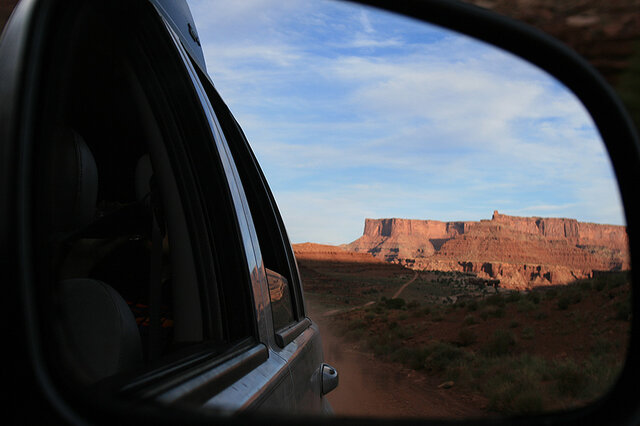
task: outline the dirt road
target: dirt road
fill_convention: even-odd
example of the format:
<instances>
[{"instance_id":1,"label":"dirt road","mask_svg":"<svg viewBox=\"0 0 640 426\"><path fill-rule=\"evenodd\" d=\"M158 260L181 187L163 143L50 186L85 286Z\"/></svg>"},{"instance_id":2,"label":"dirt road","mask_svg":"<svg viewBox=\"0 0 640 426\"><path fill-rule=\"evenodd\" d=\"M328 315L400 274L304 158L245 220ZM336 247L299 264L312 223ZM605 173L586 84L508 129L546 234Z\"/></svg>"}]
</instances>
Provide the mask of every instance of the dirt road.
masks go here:
<instances>
[{"instance_id":1,"label":"dirt road","mask_svg":"<svg viewBox=\"0 0 640 426\"><path fill-rule=\"evenodd\" d=\"M343 416L378 417L423 417L440 418L483 417L488 414L482 408L487 402L480 397L459 392L455 387L448 389L437 388L443 380L403 368L397 364L382 362L359 348L354 343L344 342L333 333L329 325L330 318L322 316L321 309L309 302L310 317L319 324L324 348L325 360L339 371L339 387L327 396L336 414Z\"/></svg>"},{"instance_id":2,"label":"dirt road","mask_svg":"<svg viewBox=\"0 0 640 426\"><path fill-rule=\"evenodd\" d=\"M413 278L401 286L401 288L393 295L392 299L397 299L407 286L414 282L418 277L418 272L416 271L415 270Z\"/></svg>"}]
</instances>

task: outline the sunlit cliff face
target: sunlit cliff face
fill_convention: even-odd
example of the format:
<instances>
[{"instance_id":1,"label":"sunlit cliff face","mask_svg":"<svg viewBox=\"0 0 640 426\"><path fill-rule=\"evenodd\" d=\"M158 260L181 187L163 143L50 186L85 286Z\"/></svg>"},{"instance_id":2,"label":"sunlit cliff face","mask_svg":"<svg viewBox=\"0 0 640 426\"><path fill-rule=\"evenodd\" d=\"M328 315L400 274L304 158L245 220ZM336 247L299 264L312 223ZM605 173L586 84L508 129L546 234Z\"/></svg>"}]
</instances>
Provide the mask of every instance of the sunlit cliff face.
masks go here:
<instances>
[{"instance_id":1,"label":"sunlit cliff face","mask_svg":"<svg viewBox=\"0 0 640 426\"><path fill-rule=\"evenodd\" d=\"M624 226L587 223L564 218L517 217L499 214L496 210L491 220L450 222L404 219L366 219L363 236L346 246L350 250L370 253L379 258L403 264L418 270L433 270L470 272L482 277L501 280L501 287L523 289L539 285L564 284L579 279L592 277L594 271L629 270L628 237Z\"/></svg>"}]
</instances>

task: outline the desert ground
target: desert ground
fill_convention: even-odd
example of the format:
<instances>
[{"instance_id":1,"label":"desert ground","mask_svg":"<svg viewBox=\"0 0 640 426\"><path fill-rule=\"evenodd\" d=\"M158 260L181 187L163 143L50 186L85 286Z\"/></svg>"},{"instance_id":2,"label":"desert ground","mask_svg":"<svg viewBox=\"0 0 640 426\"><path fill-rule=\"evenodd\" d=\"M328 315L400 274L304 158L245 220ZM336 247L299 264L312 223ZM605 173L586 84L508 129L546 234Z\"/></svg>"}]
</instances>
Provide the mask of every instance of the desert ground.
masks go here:
<instances>
[{"instance_id":1,"label":"desert ground","mask_svg":"<svg viewBox=\"0 0 640 426\"><path fill-rule=\"evenodd\" d=\"M310 316L321 328L326 361L339 370L340 387L328 396L336 414L345 416L473 417L525 414L580 406L604 395L617 378L622 368L628 341L630 310L628 273L612 273L559 286L546 286L527 291L502 291L491 286L479 287L471 275L457 272L417 271L361 255L323 249L323 253L296 253Z\"/></svg>"}]
</instances>

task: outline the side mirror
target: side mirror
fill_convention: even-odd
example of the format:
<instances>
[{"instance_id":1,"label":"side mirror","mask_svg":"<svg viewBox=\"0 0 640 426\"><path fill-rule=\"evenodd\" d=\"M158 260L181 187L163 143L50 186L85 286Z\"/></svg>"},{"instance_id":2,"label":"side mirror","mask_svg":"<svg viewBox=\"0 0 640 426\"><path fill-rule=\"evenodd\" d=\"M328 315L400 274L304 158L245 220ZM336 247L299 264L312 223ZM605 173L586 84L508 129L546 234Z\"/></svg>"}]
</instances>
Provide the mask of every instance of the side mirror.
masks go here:
<instances>
[{"instance_id":1,"label":"side mirror","mask_svg":"<svg viewBox=\"0 0 640 426\"><path fill-rule=\"evenodd\" d=\"M321 365L322 377L322 394L326 395L337 387L339 382L339 378L337 370L326 363Z\"/></svg>"}]
</instances>

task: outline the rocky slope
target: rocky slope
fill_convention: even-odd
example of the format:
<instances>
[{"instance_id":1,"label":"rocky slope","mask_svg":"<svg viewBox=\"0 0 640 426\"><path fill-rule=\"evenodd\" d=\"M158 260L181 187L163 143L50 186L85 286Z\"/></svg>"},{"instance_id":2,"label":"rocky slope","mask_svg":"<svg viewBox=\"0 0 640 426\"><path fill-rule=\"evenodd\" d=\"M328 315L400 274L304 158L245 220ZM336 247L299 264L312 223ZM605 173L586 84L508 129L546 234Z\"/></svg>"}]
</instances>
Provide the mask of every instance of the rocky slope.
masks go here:
<instances>
[{"instance_id":1,"label":"rocky slope","mask_svg":"<svg viewBox=\"0 0 640 426\"><path fill-rule=\"evenodd\" d=\"M292 246L295 255L297 259L312 260L327 260L357 263L380 263L384 260L375 257L365 251L358 252L346 250L345 248L338 246L326 245L306 242L308 243L293 244Z\"/></svg>"},{"instance_id":2,"label":"rocky slope","mask_svg":"<svg viewBox=\"0 0 640 426\"><path fill-rule=\"evenodd\" d=\"M501 287L522 289L540 285L563 284L577 279L591 277L594 271L629 270L628 242L626 228L622 226L580 222L574 219L506 216L495 211L491 220L451 222L405 219L366 219L363 237L343 247L350 252L369 253L378 258L406 265L414 269L471 272L482 278L501 280Z\"/></svg>"}]
</instances>

